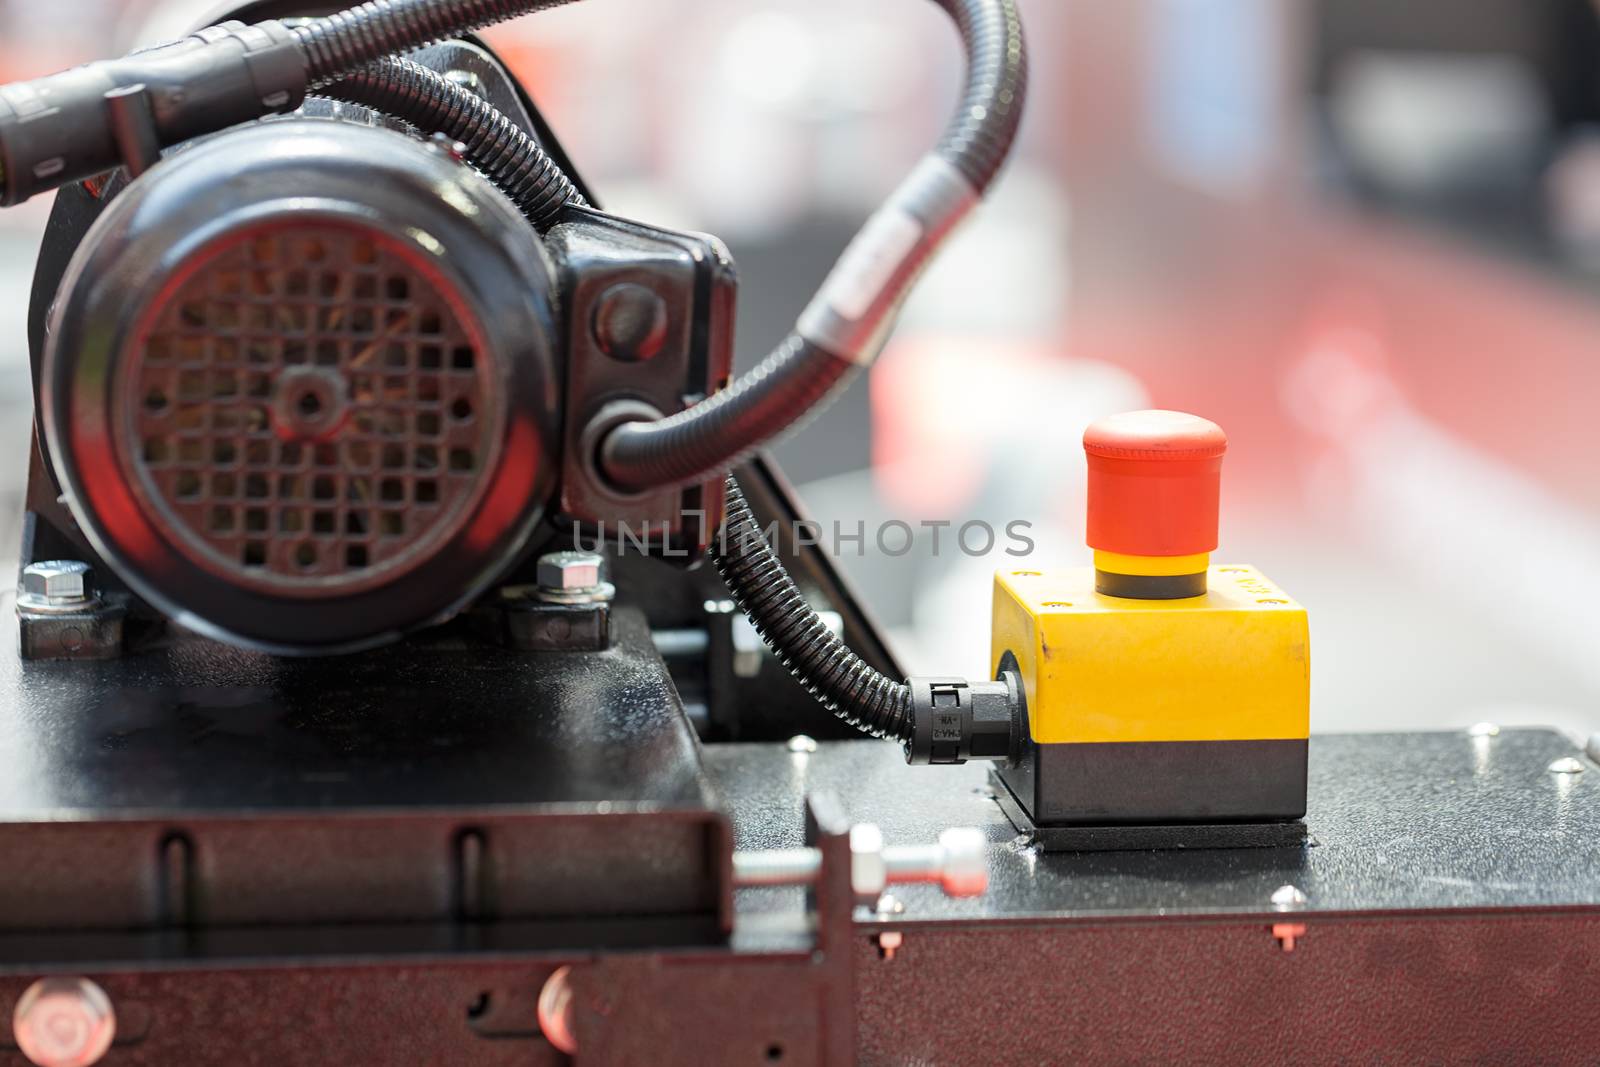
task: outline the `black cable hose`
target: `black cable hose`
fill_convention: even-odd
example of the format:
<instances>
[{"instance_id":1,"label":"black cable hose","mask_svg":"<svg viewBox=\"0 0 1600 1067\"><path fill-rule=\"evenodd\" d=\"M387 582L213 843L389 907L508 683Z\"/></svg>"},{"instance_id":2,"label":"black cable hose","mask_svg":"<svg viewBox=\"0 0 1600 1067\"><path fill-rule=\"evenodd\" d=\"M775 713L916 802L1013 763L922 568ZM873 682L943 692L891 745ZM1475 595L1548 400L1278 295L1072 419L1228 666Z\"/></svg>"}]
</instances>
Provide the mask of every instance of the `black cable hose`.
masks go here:
<instances>
[{"instance_id":1,"label":"black cable hose","mask_svg":"<svg viewBox=\"0 0 1600 1067\"><path fill-rule=\"evenodd\" d=\"M968 55L969 68L964 96L939 145L939 153L967 177L980 194L986 191L1009 153L1022 117L1027 81L1027 54L1020 17L1014 0L932 0L952 15ZM382 58L409 52L444 39L529 14L564 6L577 0L369 0L359 6L296 26L293 30L306 55L309 85L316 89Z\"/></svg>"},{"instance_id":2,"label":"black cable hose","mask_svg":"<svg viewBox=\"0 0 1600 1067\"><path fill-rule=\"evenodd\" d=\"M610 434L602 446L600 464L607 477L624 489L637 490L687 481L738 465L777 433L794 429L823 408L830 395L846 387L861 367L831 354L792 332L774 352L723 390L688 409L657 421L628 423Z\"/></svg>"},{"instance_id":3,"label":"black cable hose","mask_svg":"<svg viewBox=\"0 0 1600 1067\"><path fill-rule=\"evenodd\" d=\"M321 95L374 109L403 120L428 133L440 133L464 145L466 158L509 197L536 228L543 232L553 224L563 205L586 203L576 186L544 150L506 115L468 89L415 62L400 58L384 58L318 90Z\"/></svg>"},{"instance_id":4,"label":"black cable hose","mask_svg":"<svg viewBox=\"0 0 1600 1067\"><path fill-rule=\"evenodd\" d=\"M824 398L843 389L862 369L860 363L827 350L794 333L763 362L728 389L687 410L658 421L626 423L611 433L603 446L599 464L607 477L624 490L640 491L656 486L688 483L737 465L765 444L789 430ZM981 197L991 186L1015 141L1024 108L1028 66L1022 26L1014 0L935 0L954 16L970 58L967 87L961 106L939 145L939 156L955 167Z\"/></svg>"},{"instance_id":5,"label":"black cable hose","mask_svg":"<svg viewBox=\"0 0 1600 1067\"><path fill-rule=\"evenodd\" d=\"M873 737L909 742L914 728L910 687L873 669L830 631L806 601L759 527L737 483L728 479L725 526L714 555L715 564L734 599L785 667L830 711Z\"/></svg>"},{"instance_id":6,"label":"black cable hose","mask_svg":"<svg viewBox=\"0 0 1600 1067\"><path fill-rule=\"evenodd\" d=\"M370 0L358 6L298 25L294 29L306 56L309 86L315 90L379 59L412 51L442 40L525 15L563 6L576 0Z\"/></svg>"},{"instance_id":7,"label":"black cable hose","mask_svg":"<svg viewBox=\"0 0 1600 1067\"><path fill-rule=\"evenodd\" d=\"M965 92L955 116L940 141L938 153L966 176L980 196L986 194L1009 156L1019 130L1025 106L1029 71L1025 34L1015 0L934 0L954 18L967 54L968 68Z\"/></svg>"},{"instance_id":8,"label":"black cable hose","mask_svg":"<svg viewBox=\"0 0 1600 1067\"><path fill-rule=\"evenodd\" d=\"M621 489L635 491L691 482L726 470L791 427L860 372L860 362L809 341L795 333L756 368L718 396L659 422L625 424L610 434L599 457L603 472ZM1025 102L1028 65L1024 35L1015 0L933 0L951 15L963 40L969 66L963 98L938 147L938 156L960 173L979 196L988 190L1015 142ZM562 6L573 0L372 0L358 7L295 27L294 31L305 53L310 85L319 88L382 58L522 15Z\"/></svg>"}]
</instances>

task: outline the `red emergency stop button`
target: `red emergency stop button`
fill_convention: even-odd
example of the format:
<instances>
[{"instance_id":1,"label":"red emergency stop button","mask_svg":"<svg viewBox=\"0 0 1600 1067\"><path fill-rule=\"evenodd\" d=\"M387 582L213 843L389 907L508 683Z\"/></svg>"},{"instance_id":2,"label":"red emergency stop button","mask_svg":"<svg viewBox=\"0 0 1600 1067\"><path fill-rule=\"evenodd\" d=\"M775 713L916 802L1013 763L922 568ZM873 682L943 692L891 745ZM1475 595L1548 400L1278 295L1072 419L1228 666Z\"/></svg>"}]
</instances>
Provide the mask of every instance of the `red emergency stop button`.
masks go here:
<instances>
[{"instance_id":1,"label":"red emergency stop button","mask_svg":"<svg viewBox=\"0 0 1600 1067\"><path fill-rule=\"evenodd\" d=\"M1221 465L1228 441L1217 424L1192 414L1159 409L1116 414L1093 423L1083 435L1088 467L1087 543L1093 549L1118 555L1176 557L1208 553L1217 548Z\"/></svg>"}]
</instances>

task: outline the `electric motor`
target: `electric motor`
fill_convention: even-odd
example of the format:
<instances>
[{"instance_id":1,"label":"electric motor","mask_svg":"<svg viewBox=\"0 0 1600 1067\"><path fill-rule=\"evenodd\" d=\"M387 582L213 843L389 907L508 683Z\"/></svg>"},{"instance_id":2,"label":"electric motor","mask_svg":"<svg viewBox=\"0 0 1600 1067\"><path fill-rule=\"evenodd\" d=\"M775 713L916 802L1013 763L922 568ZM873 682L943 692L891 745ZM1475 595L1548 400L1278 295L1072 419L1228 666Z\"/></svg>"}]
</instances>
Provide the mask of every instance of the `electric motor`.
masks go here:
<instances>
[{"instance_id":1,"label":"electric motor","mask_svg":"<svg viewBox=\"0 0 1600 1067\"><path fill-rule=\"evenodd\" d=\"M839 391L880 351L915 280L995 180L1017 136L1026 86L1026 46L1014 0L938 0L954 19L969 61L962 101L941 139L858 235L789 333L756 368L730 383L735 272L717 240L622 220L598 210L526 107L526 95L489 53L458 35L567 0L405 0L309 18L296 0L284 0L277 19L219 22L172 43L0 89L0 207L61 189L35 282L33 341L41 433L30 482L30 561L51 550L95 557L159 615L223 639L269 651L323 653L365 648L453 614L515 571L547 510L554 529L642 531L640 546L665 558L701 558L737 497L727 473ZM865 699L856 668L759 552L732 559L719 549L719 563L735 597L766 628L800 644L779 653L814 692L833 691L876 732L907 735L909 690L880 678Z\"/></svg>"},{"instance_id":2,"label":"electric motor","mask_svg":"<svg viewBox=\"0 0 1600 1067\"><path fill-rule=\"evenodd\" d=\"M80 528L138 594L170 616L207 632L278 650L331 650L366 645L448 613L484 588L523 546L550 497L556 473L559 422L554 268L542 244L502 195L444 148L388 129L325 118L259 123L188 147L118 195L88 234L64 278L44 355L42 416L50 457Z\"/></svg>"}]
</instances>

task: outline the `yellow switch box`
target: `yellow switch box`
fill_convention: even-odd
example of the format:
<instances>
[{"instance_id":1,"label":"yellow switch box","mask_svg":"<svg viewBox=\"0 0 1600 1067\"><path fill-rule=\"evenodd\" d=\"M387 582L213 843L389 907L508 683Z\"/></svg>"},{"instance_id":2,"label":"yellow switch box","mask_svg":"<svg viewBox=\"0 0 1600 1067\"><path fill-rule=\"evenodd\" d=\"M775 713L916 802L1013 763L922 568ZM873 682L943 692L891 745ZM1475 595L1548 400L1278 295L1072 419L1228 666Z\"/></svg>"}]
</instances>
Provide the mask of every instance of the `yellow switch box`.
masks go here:
<instances>
[{"instance_id":1,"label":"yellow switch box","mask_svg":"<svg viewBox=\"0 0 1600 1067\"><path fill-rule=\"evenodd\" d=\"M1250 566L1213 566L1208 569L1208 593L1176 601L1124 599L1096 593L1093 567L1050 571L1008 570L996 575L991 670L998 671L1006 654L1014 656L1025 690L1032 739L1042 745L1070 743L1278 740L1306 739L1309 731L1309 634L1306 610Z\"/></svg>"}]
</instances>

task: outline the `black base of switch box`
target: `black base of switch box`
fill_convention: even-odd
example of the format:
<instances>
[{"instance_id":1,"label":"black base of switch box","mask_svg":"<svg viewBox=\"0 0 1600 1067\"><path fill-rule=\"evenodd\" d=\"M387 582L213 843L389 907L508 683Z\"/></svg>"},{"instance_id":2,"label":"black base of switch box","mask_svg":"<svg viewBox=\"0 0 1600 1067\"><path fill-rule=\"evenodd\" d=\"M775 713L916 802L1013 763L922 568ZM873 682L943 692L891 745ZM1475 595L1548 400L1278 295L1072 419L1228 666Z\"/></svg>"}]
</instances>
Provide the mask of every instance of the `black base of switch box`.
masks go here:
<instances>
[{"instance_id":1,"label":"black base of switch box","mask_svg":"<svg viewBox=\"0 0 1600 1067\"><path fill-rule=\"evenodd\" d=\"M1178 848L1274 847L1298 844L1305 840L1307 740L1284 740L1074 743L1050 744L1028 743L1020 761L992 773L1000 804L1020 831L1030 833L1045 850L1124 850Z\"/></svg>"}]
</instances>

